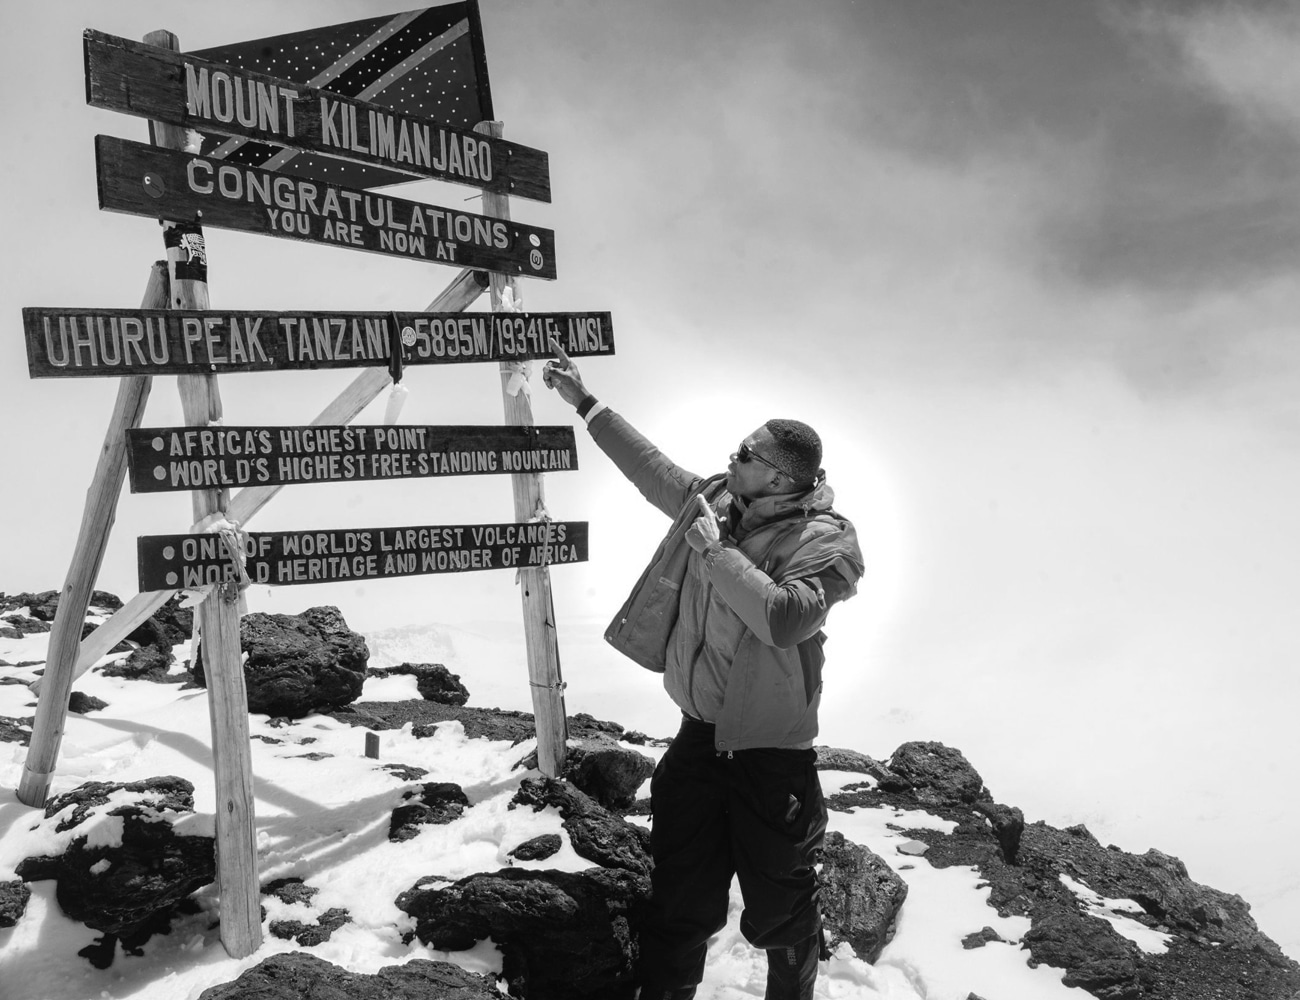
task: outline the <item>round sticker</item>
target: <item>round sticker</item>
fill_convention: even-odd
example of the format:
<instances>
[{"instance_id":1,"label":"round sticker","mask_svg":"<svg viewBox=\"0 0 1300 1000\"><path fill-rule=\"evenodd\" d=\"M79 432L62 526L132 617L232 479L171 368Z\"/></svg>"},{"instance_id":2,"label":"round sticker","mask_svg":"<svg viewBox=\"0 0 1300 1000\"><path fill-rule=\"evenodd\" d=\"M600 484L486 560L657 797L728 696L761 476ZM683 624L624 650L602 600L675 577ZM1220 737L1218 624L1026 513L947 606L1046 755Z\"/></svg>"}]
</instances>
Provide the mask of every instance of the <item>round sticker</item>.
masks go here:
<instances>
[{"instance_id":1,"label":"round sticker","mask_svg":"<svg viewBox=\"0 0 1300 1000\"><path fill-rule=\"evenodd\" d=\"M538 250L535 249L530 252L529 260L531 265L534 270L541 270L543 266L544 260L542 253Z\"/></svg>"},{"instance_id":2,"label":"round sticker","mask_svg":"<svg viewBox=\"0 0 1300 1000\"><path fill-rule=\"evenodd\" d=\"M409 347L413 346L417 339L415 329L410 326L406 326L401 329L401 341L404 346Z\"/></svg>"},{"instance_id":3,"label":"round sticker","mask_svg":"<svg viewBox=\"0 0 1300 1000\"><path fill-rule=\"evenodd\" d=\"M536 234L529 234L529 240L530 244L534 247L540 247L540 237Z\"/></svg>"}]
</instances>

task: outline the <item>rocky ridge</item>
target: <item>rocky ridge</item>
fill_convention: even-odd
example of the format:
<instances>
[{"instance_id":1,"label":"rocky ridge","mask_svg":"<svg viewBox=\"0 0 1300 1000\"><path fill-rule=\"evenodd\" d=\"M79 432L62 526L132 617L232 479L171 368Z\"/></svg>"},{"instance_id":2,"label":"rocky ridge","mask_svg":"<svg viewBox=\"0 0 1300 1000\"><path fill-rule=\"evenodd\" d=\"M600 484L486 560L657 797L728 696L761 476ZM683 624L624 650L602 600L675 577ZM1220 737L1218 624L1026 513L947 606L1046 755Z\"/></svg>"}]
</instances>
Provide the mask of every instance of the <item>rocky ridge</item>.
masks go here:
<instances>
[{"instance_id":1,"label":"rocky ridge","mask_svg":"<svg viewBox=\"0 0 1300 1000\"><path fill-rule=\"evenodd\" d=\"M1300 968L1258 930L1243 899L1194 883L1180 861L1153 849L1139 856L1101 845L1083 826L1059 830L997 802L961 751L933 742L911 742L882 762L851 749L818 747L818 768L862 776L828 797L829 809L922 811L949 821L951 832L904 828L908 841L890 861L836 833L828 837L821 868L829 946L846 945L870 963L887 947L908 889L898 872L913 864L971 866L989 890L990 915L1028 917L1030 929L1021 940L1006 942L992 927L974 928L960 942L966 948L1015 948L1028 962L1065 970L1065 983L1105 1000L1281 1000L1300 994ZM649 811L636 794L654 765L635 746L661 742L581 714L570 719L570 753L560 780L540 778L523 756L511 809L556 809L570 844L592 867L579 872L510 867L450 881L433 872L415 879L396 902L414 920L413 936L437 948L464 948L490 935L502 950L504 983L514 997L630 997L640 921L652 866L645 827L626 818ZM162 777L132 784L87 783L48 804L45 822L62 825L68 848L55 858L28 858L15 881L0 882L0 929L22 920L31 881L53 878L64 913L102 931L101 947L82 952L94 964L111 963L117 941L130 952L184 911L188 894L212 879L211 838L178 836L172 825L192 808L192 787L180 779ZM266 702L289 718L316 712L376 732L411 725L416 737L431 737L443 723L457 722L468 738L522 742L534 734L531 714L470 707L461 680L437 664L406 664L392 672L415 675L423 698L405 702L355 703L366 673L364 639L349 630L335 608L254 623L240 633L247 647L275 648L245 670L278 677L295 701L278 700L270 682ZM364 977L298 952L268 959L231 982L204 992L205 1000L313 996L468 998L499 994L491 980L443 963L417 961ZM390 840L416 837L424 826L459 822L469 801L455 782L425 782L422 769L392 762L383 766L410 784L389 817ZM146 649L155 667L123 677L184 682L186 676L156 669L189 634L172 607L132 634L129 659ZM57 592L0 597L2 626L27 635L54 618ZM351 920L346 910L330 909L305 920L268 920L268 932L310 949ZM77 827L107 816L116 818L129 833L113 856L78 842ZM512 857L546 858L563 846L561 837L550 835L514 846ZM315 889L292 880L262 887L285 902L308 903ZM0 719L0 739L22 743L30 735L31 718ZM95 607L111 611L115 597L96 592Z\"/></svg>"}]
</instances>

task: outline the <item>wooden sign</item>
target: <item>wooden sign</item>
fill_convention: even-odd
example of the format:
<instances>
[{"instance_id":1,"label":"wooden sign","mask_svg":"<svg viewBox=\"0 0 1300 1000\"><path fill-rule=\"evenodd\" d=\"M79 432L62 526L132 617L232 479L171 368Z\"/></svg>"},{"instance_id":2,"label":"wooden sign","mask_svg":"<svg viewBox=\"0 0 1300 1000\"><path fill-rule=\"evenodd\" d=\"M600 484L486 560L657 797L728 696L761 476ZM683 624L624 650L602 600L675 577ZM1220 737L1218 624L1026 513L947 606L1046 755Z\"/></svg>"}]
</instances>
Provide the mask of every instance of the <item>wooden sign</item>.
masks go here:
<instances>
[{"instance_id":1,"label":"wooden sign","mask_svg":"<svg viewBox=\"0 0 1300 1000\"><path fill-rule=\"evenodd\" d=\"M578 468L574 432L571 426L516 426L310 425L273 427L191 426L128 430L128 457L131 491L139 493L215 489L249 485L262 486L469 475L567 471Z\"/></svg>"},{"instance_id":2,"label":"wooden sign","mask_svg":"<svg viewBox=\"0 0 1300 1000\"><path fill-rule=\"evenodd\" d=\"M87 101L90 105L211 133L236 136L370 164L412 175L446 180L514 196L550 201L548 156L542 151L400 112L376 104L229 65L89 30L84 33ZM341 163L333 179L346 184ZM289 161L291 173L302 173Z\"/></svg>"},{"instance_id":3,"label":"wooden sign","mask_svg":"<svg viewBox=\"0 0 1300 1000\"><path fill-rule=\"evenodd\" d=\"M344 581L504 568L535 567L587 561L588 522L528 522L524 523L370 528L244 534L245 573L253 583L273 586ZM180 534L139 537L137 543L140 588L141 592L194 588L239 578L238 570L219 534Z\"/></svg>"},{"instance_id":4,"label":"wooden sign","mask_svg":"<svg viewBox=\"0 0 1300 1000\"><path fill-rule=\"evenodd\" d=\"M403 366L510 361L553 357L548 341L553 336L571 357L613 355L614 344L611 315L607 312L558 313L292 312L50 308L29 307L22 310L30 373L33 378L218 373L389 366L394 335L402 347Z\"/></svg>"},{"instance_id":5,"label":"wooden sign","mask_svg":"<svg viewBox=\"0 0 1300 1000\"><path fill-rule=\"evenodd\" d=\"M195 156L101 135L96 137L96 160L100 208L159 219L190 221L200 212L204 227L214 226L425 261L547 279L555 279L554 233L550 230L200 156Z\"/></svg>"}]
</instances>

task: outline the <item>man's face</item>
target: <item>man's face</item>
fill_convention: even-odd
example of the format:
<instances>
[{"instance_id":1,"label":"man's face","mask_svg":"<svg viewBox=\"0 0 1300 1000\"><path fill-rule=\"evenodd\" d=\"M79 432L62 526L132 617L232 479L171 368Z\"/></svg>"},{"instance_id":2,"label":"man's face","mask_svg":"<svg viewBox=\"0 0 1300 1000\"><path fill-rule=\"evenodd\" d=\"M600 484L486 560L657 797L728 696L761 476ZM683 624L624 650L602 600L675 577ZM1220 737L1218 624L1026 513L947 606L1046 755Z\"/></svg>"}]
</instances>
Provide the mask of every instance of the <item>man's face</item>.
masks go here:
<instances>
[{"instance_id":1,"label":"man's face","mask_svg":"<svg viewBox=\"0 0 1300 1000\"><path fill-rule=\"evenodd\" d=\"M749 452L748 461L741 462L737 454L733 454L728 469L726 487L734 495L749 499L782 491L789 486L787 478L780 476L774 468L766 463L773 451L773 440L771 434L764 425L744 438L742 443ZM773 485L773 478L779 478L779 484Z\"/></svg>"}]
</instances>

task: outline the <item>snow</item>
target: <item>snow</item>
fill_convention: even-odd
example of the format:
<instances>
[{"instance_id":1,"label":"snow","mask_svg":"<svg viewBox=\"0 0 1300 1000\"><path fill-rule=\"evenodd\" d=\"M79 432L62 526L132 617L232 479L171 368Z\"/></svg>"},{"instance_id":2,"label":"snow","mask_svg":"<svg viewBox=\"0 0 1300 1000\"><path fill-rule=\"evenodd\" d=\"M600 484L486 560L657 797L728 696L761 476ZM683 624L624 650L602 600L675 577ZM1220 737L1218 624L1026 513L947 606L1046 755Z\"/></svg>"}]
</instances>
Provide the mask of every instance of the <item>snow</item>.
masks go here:
<instances>
[{"instance_id":1,"label":"snow","mask_svg":"<svg viewBox=\"0 0 1300 1000\"><path fill-rule=\"evenodd\" d=\"M508 808L521 778L534 773L517 766L535 745L467 738L459 722L440 724L431 738L415 739L409 726L380 733L379 760L364 757L365 731L319 715L275 727L265 715L250 716L260 880L298 877L320 892L307 904L262 897L270 918L312 921L330 907L346 908L353 918L311 953L362 974L417 958L439 958L482 973L500 970L501 954L489 940L466 952L444 953L401 939L412 923L394 901L423 875L451 880L511 865L576 871L590 866L574 852L555 809ZM870 1000L964 1000L970 992L1005 1000L1051 1000L1079 995L1062 987L1060 970L1029 968L1019 943L1029 921L997 916L975 870L962 867L939 869L897 850L910 839L902 830L950 831L955 824L920 810L858 809L830 812L830 828L882 856L908 884L909 894L895 937L874 967L861 961L844 945L821 968L816 997ZM0 931L0 994L6 1000L186 1000L297 944L267 935L257 952L241 961L229 958L212 926L218 908L214 885L194 894L202 912L176 920L171 934L150 939L140 957L119 954L109 970L97 970L75 953L96 939L97 933L64 917L54 899L53 881L34 882L32 900L17 927ZM212 834L214 805L207 700L203 691L104 676L96 670L74 686L109 703L101 712L69 716L52 795L89 780L125 782L174 773L194 783L196 814L179 819L179 832ZM523 650L515 631L436 626L391 630L369 637L376 666L436 660L465 677L475 705L492 705L521 697ZM121 819L104 815L114 803L98 808L87 825L57 834L58 817L46 818L15 799L27 748L0 743L0 880L12 879L23 857L61 852L71 838L88 832L100 843L121 835ZM740 893L733 887L728 924L712 943L700 1000L739 1000L763 996L766 961L739 934ZM397 844L386 839L391 812L419 782L455 781L471 802L463 817ZM416 698L414 676L367 679L363 700ZM508 853L522 842L548 832L561 835L562 850L544 861L514 861ZM47 634L0 640L0 657L12 662L43 659ZM33 716L36 700L24 685L0 684L0 716ZM875 781L865 774L826 770L821 777L826 794ZM966 951L960 939L989 925L1005 940ZM386 762L414 765L430 772L418 782L405 781L382 767ZM1123 916L1120 902L1096 902L1098 914L1140 927ZM31 680L35 669L2 668L4 676ZM617 702L599 717L620 721ZM656 759L662 748L635 746Z\"/></svg>"},{"instance_id":2,"label":"snow","mask_svg":"<svg viewBox=\"0 0 1300 1000\"><path fill-rule=\"evenodd\" d=\"M1089 914L1108 921L1118 933L1136 944L1144 951L1150 953L1165 953L1173 936L1151 928L1124 914L1145 912L1139 904L1129 899L1111 899L1103 897L1081 882L1062 874L1059 880L1083 902Z\"/></svg>"}]
</instances>

